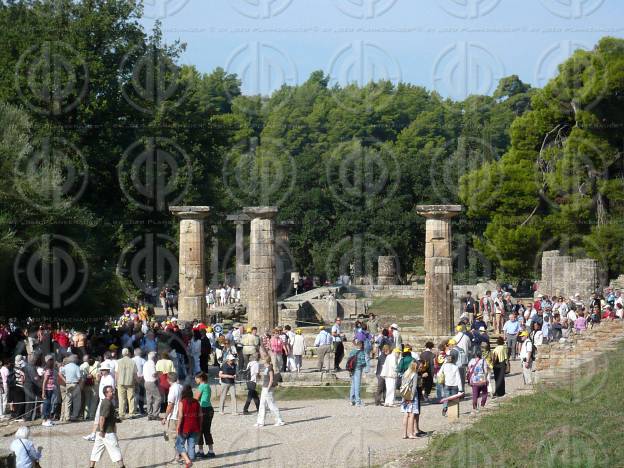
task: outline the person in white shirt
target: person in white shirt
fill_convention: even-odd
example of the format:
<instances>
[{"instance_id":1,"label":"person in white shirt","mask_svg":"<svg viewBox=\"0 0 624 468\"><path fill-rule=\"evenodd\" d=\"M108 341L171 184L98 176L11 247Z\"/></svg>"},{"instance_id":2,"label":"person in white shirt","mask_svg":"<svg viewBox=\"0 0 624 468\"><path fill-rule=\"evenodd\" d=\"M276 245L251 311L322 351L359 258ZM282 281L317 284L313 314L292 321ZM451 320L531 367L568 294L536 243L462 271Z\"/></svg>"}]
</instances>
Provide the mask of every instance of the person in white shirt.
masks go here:
<instances>
[{"instance_id":1,"label":"person in white shirt","mask_svg":"<svg viewBox=\"0 0 624 468\"><path fill-rule=\"evenodd\" d=\"M458 368L454 361L454 355L448 354L443 365L441 367L437 374L438 382L443 381L444 383L444 396L447 398L463 391L463 381ZM442 413L445 417L448 410L448 402L444 402Z\"/></svg>"},{"instance_id":2,"label":"person in white shirt","mask_svg":"<svg viewBox=\"0 0 624 468\"><path fill-rule=\"evenodd\" d=\"M294 356L295 366L296 371L300 373L302 366L302 359L306 352L305 339L303 335L301 329L296 329L292 345L292 351Z\"/></svg>"},{"instance_id":3,"label":"person in white shirt","mask_svg":"<svg viewBox=\"0 0 624 468\"><path fill-rule=\"evenodd\" d=\"M168 379L170 386L167 398L167 405L165 417L161 421L162 425L167 425L165 432L165 439L168 440L172 438L175 442L177 435L177 422L179 403L181 398L183 386L178 381L178 375L174 372L168 373ZM176 449L176 458L180 456Z\"/></svg>"},{"instance_id":4,"label":"person in white shirt","mask_svg":"<svg viewBox=\"0 0 624 468\"><path fill-rule=\"evenodd\" d=\"M243 414L249 414L249 407L252 401L255 403L256 409L259 412L260 400L257 390L257 379L260 373L260 367L258 361L258 353L254 353L250 355L250 359L247 365L246 370L249 376L247 383L247 398L243 410Z\"/></svg>"},{"instance_id":5,"label":"person in white shirt","mask_svg":"<svg viewBox=\"0 0 624 468\"><path fill-rule=\"evenodd\" d=\"M157 381L158 379L155 363L156 352L152 352L148 353L148 358L145 362L142 368L146 399L146 409L148 416L148 420L157 420L160 412L161 398Z\"/></svg>"},{"instance_id":6,"label":"person in white shirt","mask_svg":"<svg viewBox=\"0 0 624 468\"><path fill-rule=\"evenodd\" d=\"M116 367L116 359L114 359L115 354L115 351L106 351L104 354L104 361L101 363L107 365L111 376L115 379Z\"/></svg>"},{"instance_id":7,"label":"person in white shirt","mask_svg":"<svg viewBox=\"0 0 624 468\"><path fill-rule=\"evenodd\" d=\"M104 388L110 385L113 389L116 388L115 384L115 380L111 372L110 365L105 361L100 365L100 369L99 392L98 390L99 401L96 412L93 426L92 433L82 438L89 441L95 441L96 430L98 429L98 425L100 416L100 412L101 402L105 399Z\"/></svg>"},{"instance_id":8,"label":"person in white shirt","mask_svg":"<svg viewBox=\"0 0 624 468\"><path fill-rule=\"evenodd\" d=\"M296 371L297 369L294 354L293 347L296 334L292 330L290 325L285 325L285 335L287 339L288 345L288 351L286 367L287 371Z\"/></svg>"},{"instance_id":9,"label":"person in white shirt","mask_svg":"<svg viewBox=\"0 0 624 468\"><path fill-rule=\"evenodd\" d=\"M397 368L401 355L401 348L395 348L392 353L387 355L382 368L380 375L384 379L386 391L385 400L383 406L390 407L394 405L396 385L396 380L398 376Z\"/></svg>"}]
</instances>

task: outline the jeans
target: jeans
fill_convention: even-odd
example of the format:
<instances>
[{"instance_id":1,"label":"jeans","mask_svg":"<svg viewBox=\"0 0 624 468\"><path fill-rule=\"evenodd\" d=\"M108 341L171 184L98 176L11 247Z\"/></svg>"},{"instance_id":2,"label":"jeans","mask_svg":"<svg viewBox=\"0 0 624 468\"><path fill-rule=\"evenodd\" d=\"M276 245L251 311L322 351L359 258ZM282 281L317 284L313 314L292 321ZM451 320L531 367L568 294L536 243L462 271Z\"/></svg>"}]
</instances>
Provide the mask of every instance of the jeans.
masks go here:
<instances>
[{"instance_id":1,"label":"jeans","mask_svg":"<svg viewBox=\"0 0 624 468\"><path fill-rule=\"evenodd\" d=\"M46 390L45 393L45 399L43 403L42 416L44 420L50 419L51 414L52 410L52 401L54 393L54 390Z\"/></svg>"},{"instance_id":2,"label":"jeans","mask_svg":"<svg viewBox=\"0 0 624 468\"><path fill-rule=\"evenodd\" d=\"M375 395L375 403L376 405L380 405L382 404L382 400L385 400L385 380L383 377L377 376L377 389Z\"/></svg>"},{"instance_id":3,"label":"jeans","mask_svg":"<svg viewBox=\"0 0 624 468\"><path fill-rule=\"evenodd\" d=\"M255 403L257 411L260 405L259 400L259 396L256 389L256 382L248 382L247 394L247 398L243 410L245 412L247 412L249 408L252 401Z\"/></svg>"},{"instance_id":4,"label":"jeans","mask_svg":"<svg viewBox=\"0 0 624 468\"><path fill-rule=\"evenodd\" d=\"M185 437L179 434L178 434L176 438L175 447L177 452L181 454L186 453L191 460L195 459L196 434L189 434Z\"/></svg>"},{"instance_id":5,"label":"jeans","mask_svg":"<svg viewBox=\"0 0 624 468\"><path fill-rule=\"evenodd\" d=\"M458 394L458 387L456 386L446 386L445 384L444 389L444 397L447 398L454 395ZM443 409L447 410L448 406L448 402L443 403Z\"/></svg>"},{"instance_id":6,"label":"jeans","mask_svg":"<svg viewBox=\"0 0 624 468\"><path fill-rule=\"evenodd\" d=\"M182 354L178 353L175 354L177 354L176 359L176 370L178 375L178 379L182 381L186 379L186 360Z\"/></svg>"},{"instance_id":7,"label":"jeans","mask_svg":"<svg viewBox=\"0 0 624 468\"><path fill-rule=\"evenodd\" d=\"M357 366L351 378L350 399L351 402L359 405L363 403L362 402L360 396L360 387L363 368Z\"/></svg>"}]
</instances>

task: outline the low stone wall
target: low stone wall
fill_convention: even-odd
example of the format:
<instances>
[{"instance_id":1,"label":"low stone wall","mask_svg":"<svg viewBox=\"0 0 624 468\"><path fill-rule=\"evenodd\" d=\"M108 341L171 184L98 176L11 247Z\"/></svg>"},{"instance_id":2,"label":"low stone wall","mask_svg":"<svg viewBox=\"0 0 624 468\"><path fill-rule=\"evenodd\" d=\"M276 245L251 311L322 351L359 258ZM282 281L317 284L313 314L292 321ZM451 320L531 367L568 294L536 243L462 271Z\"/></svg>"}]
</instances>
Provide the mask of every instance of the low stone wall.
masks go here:
<instances>
[{"instance_id":1,"label":"low stone wall","mask_svg":"<svg viewBox=\"0 0 624 468\"><path fill-rule=\"evenodd\" d=\"M535 382L547 384L560 382L563 376L572 372L582 365L594 362L598 359L603 359L607 362L609 351L615 350L624 338L624 323L619 320L614 321L604 321L580 334L576 334L564 342L559 342L538 346L538 350L535 363ZM595 372L606 375L606 368L602 366L596 366ZM587 375L591 375L590 370Z\"/></svg>"}]
</instances>

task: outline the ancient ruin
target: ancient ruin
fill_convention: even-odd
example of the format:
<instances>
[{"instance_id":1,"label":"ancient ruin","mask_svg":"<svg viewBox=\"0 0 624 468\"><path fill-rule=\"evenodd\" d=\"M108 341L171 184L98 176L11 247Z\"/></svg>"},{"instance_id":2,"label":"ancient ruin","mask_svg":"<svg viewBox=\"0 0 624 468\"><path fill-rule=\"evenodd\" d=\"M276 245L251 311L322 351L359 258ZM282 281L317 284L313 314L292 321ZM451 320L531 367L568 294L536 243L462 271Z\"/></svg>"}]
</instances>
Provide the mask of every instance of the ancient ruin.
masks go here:
<instances>
[{"instance_id":1,"label":"ancient ruin","mask_svg":"<svg viewBox=\"0 0 624 468\"><path fill-rule=\"evenodd\" d=\"M398 260L396 256L378 256L378 268L377 285L394 285L398 284L398 279L397 268Z\"/></svg>"},{"instance_id":2,"label":"ancient ruin","mask_svg":"<svg viewBox=\"0 0 624 468\"><path fill-rule=\"evenodd\" d=\"M179 275L178 310L179 319L185 321L204 320L206 311L205 292L204 245L204 219L209 215L210 207L206 206L171 206L170 211L180 219L179 250Z\"/></svg>"},{"instance_id":3,"label":"ancient ruin","mask_svg":"<svg viewBox=\"0 0 624 468\"><path fill-rule=\"evenodd\" d=\"M462 211L462 207L458 205L418 205L415 210L426 219L425 273L424 312L424 334L431 336L446 336L452 332L454 314L453 301L452 259L451 236L451 219Z\"/></svg>"},{"instance_id":4,"label":"ancient ruin","mask_svg":"<svg viewBox=\"0 0 624 468\"><path fill-rule=\"evenodd\" d=\"M558 250L542 252L542 277L539 283L539 292L549 296L560 296L569 297L579 293L583 299L587 300L599 285L598 266L598 261L589 258L579 259L575 259L570 256L562 256Z\"/></svg>"},{"instance_id":5,"label":"ancient ruin","mask_svg":"<svg viewBox=\"0 0 624 468\"><path fill-rule=\"evenodd\" d=\"M249 324L258 327L259 332L264 332L275 327L278 323L277 310L275 251L275 218L277 214L277 207L263 206L261 207L247 207L242 211L251 218L250 245L250 260L247 284L247 315Z\"/></svg>"},{"instance_id":6,"label":"ancient ruin","mask_svg":"<svg viewBox=\"0 0 624 468\"><path fill-rule=\"evenodd\" d=\"M235 275L235 283L237 287L242 287L242 283L244 274L243 271L245 267L245 224L250 222L249 216L242 214L233 214L227 216L226 220L233 222L236 226L235 249L236 260Z\"/></svg>"}]
</instances>

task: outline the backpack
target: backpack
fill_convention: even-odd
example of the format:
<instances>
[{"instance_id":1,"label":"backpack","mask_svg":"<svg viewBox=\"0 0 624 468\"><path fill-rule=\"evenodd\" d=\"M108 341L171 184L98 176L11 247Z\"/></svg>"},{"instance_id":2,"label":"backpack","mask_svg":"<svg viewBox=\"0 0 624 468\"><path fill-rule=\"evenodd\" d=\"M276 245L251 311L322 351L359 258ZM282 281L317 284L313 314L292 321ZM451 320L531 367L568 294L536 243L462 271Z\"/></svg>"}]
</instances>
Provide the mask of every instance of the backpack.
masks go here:
<instances>
[{"instance_id":1,"label":"backpack","mask_svg":"<svg viewBox=\"0 0 624 468\"><path fill-rule=\"evenodd\" d=\"M350 372L351 374L354 373L357 365L357 362L358 356L361 351L359 351L354 354L348 358L346 365L346 370Z\"/></svg>"},{"instance_id":2,"label":"backpack","mask_svg":"<svg viewBox=\"0 0 624 468\"><path fill-rule=\"evenodd\" d=\"M417 373L415 373L410 370L405 373L403 377L403 381L400 387L399 391L403 399L407 401L413 401L415 396L413 392L413 382L416 377L417 379Z\"/></svg>"},{"instance_id":3,"label":"backpack","mask_svg":"<svg viewBox=\"0 0 624 468\"><path fill-rule=\"evenodd\" d=\"M468 364L468 356L464 349L458 346L456 346L452 349L456 352L457 356L457 359L456 364L458 367L465 366Z\"/></svg>"},{"instance_id":4,"label":"backpack","mask_svg":"<svg viewBox=\"0 0 624 468\"><path fill-rule=\"evenodd\" d=\"M485 373L485 360L480 358L472 369L470 374L469 379L471 385L482 385L488 382Z\"/></svg>"}]
</instances>

